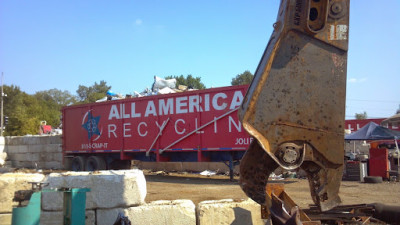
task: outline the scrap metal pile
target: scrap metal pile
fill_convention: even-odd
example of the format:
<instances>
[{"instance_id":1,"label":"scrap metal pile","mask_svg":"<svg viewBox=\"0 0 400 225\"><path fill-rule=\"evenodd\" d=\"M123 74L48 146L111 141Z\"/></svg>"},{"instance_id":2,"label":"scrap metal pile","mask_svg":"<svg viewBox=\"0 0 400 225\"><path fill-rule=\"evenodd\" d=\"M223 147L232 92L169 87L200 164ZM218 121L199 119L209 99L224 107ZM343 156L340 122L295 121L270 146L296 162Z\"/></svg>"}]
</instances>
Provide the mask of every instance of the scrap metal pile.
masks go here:
<instances>
[{"instance_id":1,"label":"scrap metal pile","mask_svg":"<svg viewBox=\"0 0 400 225\"><path fill-rule=\"evenodd\" d=\"M162 94L178 93L180 92L198 90L184 85L178 85L177 87L177 83L176 79L165 79L155 76L154 77L154 82L151 89L147 88L146 88L141 92L134 91L134 94L128 94L124 96L122 94L118 94L111 91L107 91L107 96L103 98L96 101L97 102L103 102L109 100L116 100L135 97L140 97L157 95Z\"/></svg>"}]
</instances>

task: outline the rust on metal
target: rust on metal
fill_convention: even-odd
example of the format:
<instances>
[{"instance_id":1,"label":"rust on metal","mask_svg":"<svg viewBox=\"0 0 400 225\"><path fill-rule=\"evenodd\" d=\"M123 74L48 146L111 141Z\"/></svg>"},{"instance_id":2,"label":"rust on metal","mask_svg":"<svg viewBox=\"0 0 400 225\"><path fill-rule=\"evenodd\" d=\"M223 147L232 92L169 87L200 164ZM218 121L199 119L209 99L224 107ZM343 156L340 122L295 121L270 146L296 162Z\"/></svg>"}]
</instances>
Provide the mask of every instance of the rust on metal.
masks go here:
<instances>
[{"instance_id":1,"label":"rust on metal","mask_svg":"<svg viewBox=\"0 0 400 225\"><path fill-rule=\"evenodd\" d=\"M284 191L284 183L271 183L266 185L265 189L266 193L266 204L262 205L261 210L262 219L267 219L271 217L274 218L279 218L278 220L282 222L287 222L291 217L293 221L311 222L311 219L305 214L303 210L299 208L289 195ZM295 217L299 217L296 220ZM282 211L283 207L285 209Z\"/></svg>"},{"instance_id":2,"label":"rust on metal","mask_svg":"<svg viewBox=\"0 0 400 225\"><path fill-rule=\"evenodd\" d=\"M283 183L269 183L265 188L266 204L261 205L261 213L262 219L268 219L275 225L301 225L338 224L398 224L400 221L398 214L400 207L372 204L343 205L335 207L322 213L317 205L312 205L307 209L301 209L285 191Z\"/></svg>"},{"instance_id":3,"label":"rust on metal","mask_svg":"<svg viewBox=\"0 0 400 225\"><path fill-rule=\"evenodd\" d=\"M260 204L265 204L266 194L265 188L269 176L278 166L290 170L301 168L307 172L312 198L320 210L326 211L340 204L339 190L343 167L344 147L344 130L347 58L349 23L349 0L282 0L280 6L277 21L274 25L274 30L256 71L254 78L239 110L239 116L245 129L255 138L241 162L240 171L241 175L240 180L241 187L248 196Z\"/></svg>"}]
</instances>

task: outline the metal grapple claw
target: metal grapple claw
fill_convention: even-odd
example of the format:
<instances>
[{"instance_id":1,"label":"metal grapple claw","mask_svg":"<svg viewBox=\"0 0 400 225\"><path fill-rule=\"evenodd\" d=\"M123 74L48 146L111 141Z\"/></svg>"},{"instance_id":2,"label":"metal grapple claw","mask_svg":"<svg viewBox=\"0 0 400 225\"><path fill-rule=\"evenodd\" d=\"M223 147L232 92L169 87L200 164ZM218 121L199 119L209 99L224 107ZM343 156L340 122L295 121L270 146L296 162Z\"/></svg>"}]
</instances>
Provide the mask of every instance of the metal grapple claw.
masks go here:
<instances>
[{"instance_id":1,"label":"metal grapple claw","mask_svg":"<svg viewBox=\"0 0 400 225\"><path fill-rule=\"evenodd\" d=\"M249 147L249 148L243 157L240 163L240 185L242 189L246 194L248 196L256 202L260 204L265 204L266 198L266 190L265 190L269 175L279 166L262 148L257 141L253 141Z\"/></svg>"},{"instance_id":2,"label":"metal grapple claw","mask_svg":"<svg viewBox=\"0 0 400 225\"><path fill-rule=\"evenodd\" d=\"M272 35L239 111L239 116L245 129L256 139L250 147L241 164L241 185L243 189L251 198L260 203L263 196L259 192L263 190L270 172L275 165L291 170L301 167L307 172L310 184L311 192L314 202L324 211L332 208L340 203L340 199L338 195L342 173L344 152L344 127L349 16L349 0L282 0Z\"/></svg>"}]
</instances>

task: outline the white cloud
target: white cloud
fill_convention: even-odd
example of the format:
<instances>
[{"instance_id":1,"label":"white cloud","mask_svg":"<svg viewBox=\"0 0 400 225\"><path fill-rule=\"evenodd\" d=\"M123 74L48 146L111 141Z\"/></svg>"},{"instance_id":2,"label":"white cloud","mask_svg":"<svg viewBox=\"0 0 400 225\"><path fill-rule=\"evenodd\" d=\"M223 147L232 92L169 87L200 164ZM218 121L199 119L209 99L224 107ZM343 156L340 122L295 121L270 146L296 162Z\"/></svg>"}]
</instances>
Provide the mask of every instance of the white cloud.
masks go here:
<instances>
[{"instance_id":1,"label":"white cloud","mask_svg":"<svg viewBox=\"0 0 400 225\"><path fill-rule=\"evenodd\" d=\"M355 78L352 78L348 79L348 82L351 83L356 83L357 81L357 79Z\"/></svg>"},{"instance_id":2,"label":"white cloud","mask_svg":"<svg viewBox=\"0 0 400 225\"><path fill-rule=\"evenodd\" d=\"M136 19L135 24L139 26L142 25L143 21L140 19Z\"/></svg>"},{"instance_id":3,"label":"white cloud","mask_svg":"<svg viewBox=\"0 0 400 225\"><path fill-rule=\"evenodd\" d=\"M350 83L362 83L367 81L367 78L349 78L348 81Z\"/></svg>"}]
</instances>

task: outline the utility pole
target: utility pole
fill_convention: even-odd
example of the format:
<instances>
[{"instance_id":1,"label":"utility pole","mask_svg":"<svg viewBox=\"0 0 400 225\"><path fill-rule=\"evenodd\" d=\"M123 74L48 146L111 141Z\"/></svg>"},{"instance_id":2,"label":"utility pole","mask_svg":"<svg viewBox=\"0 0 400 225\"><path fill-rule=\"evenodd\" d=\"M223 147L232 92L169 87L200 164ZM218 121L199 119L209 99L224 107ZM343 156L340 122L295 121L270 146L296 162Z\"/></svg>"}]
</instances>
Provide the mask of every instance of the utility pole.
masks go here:
<instances>
[{"instance_id":1,"label":"utility pole","mask_svg":"<svg viewBox=\"0 0 400 225\"><path fill-rule=\"evenodd\" d=\"M3 122L4 118L3 111L3 98L4 94L3 89L3 73L2 71L1 82L1 123L0 121L1 131L0 136L3 136L3 128L4 130Z\"/></svg>"}]
</instances>

